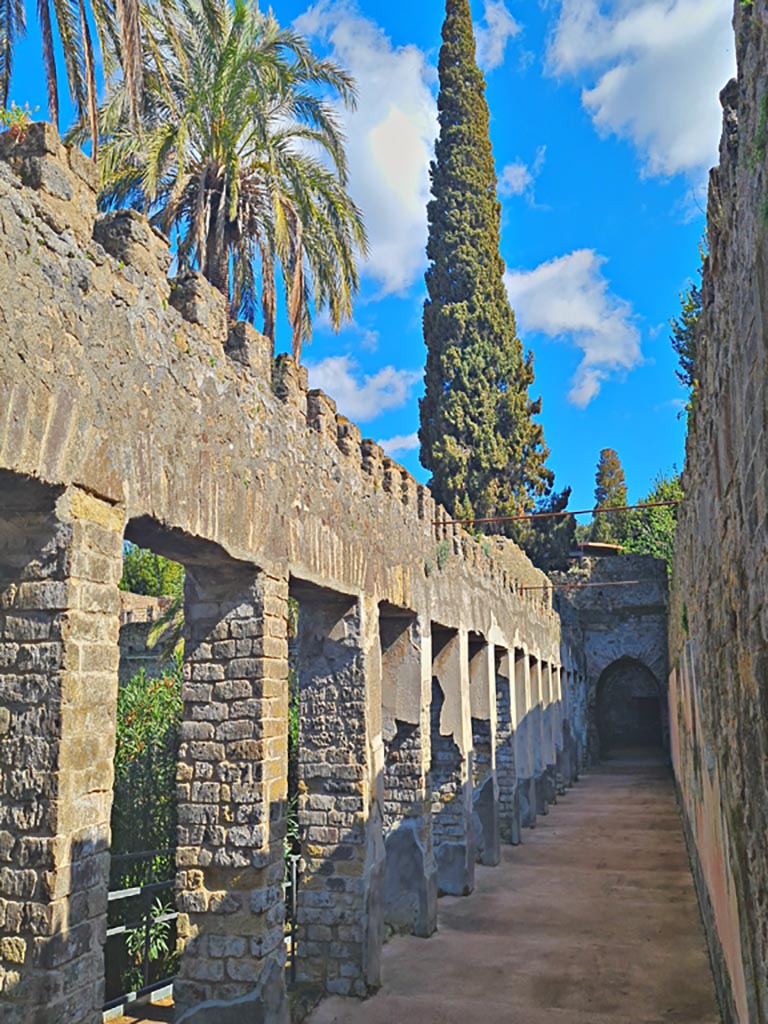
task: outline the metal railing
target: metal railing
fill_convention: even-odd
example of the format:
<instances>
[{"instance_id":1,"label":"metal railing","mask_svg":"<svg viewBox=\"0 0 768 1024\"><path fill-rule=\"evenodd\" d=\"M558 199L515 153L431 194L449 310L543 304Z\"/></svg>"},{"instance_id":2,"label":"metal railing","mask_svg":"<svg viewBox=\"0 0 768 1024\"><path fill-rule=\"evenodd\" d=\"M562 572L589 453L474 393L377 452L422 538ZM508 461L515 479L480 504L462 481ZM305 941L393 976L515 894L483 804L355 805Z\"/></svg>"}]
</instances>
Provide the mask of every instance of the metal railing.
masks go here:
<instances>
[{"instance_id":1,"label":"metal railing","mask_svg":"<svg viewBox=\"0 0 768 1024\"><path fill-rule=\"evenodd\" d=\"M142 984L108 998L102 1008L104 1014L172 985L176 975L152 979L152 965L156 962L151 955L153 927L174 922L179 917L176 911L157 910L156 902L160 893L174 891L175 879L164 879L130 886L108 892L108 913L122 903L136 900L140 906L129 907L130 919L107 928L105 956L109 960L109 941L141 931L140 960L131 966L139 968ZM286 872L283 888L285 907L288 982L292 985L296 982L297 920L300 854L291 854L286 859ZM112 856L113 876L119 866L151 861L156 858L172 856L173 850L156 850ZM122 953L128 963L127 952L124 942Z\"/></svg>"},{"instance_id":2,"label":"metal railing","mask_svg":"<svg viewBox=\"0 0 768 1024\"><path fill-rule=\"evenodd\" d=\"M286 932L287 936L287 956L288 978L290 984L294 984L296 980L296 948L297 926L298 888L300 875L299 866L302 855L296 854L289 854L286 858L286 876L283 887L284 891Z\"/></svg>"},{"instance_id":3,"label":"metal railing","mask_svg":"<svg viewBox=\"0 0 768 1024\"><path fill-rule=\"evenodd\" d=\"M129 903L127 914L131 915L129 920L108 927L106 934L105 958L108 962L110 953L109 941L141 932L141 941L137 948L131 951L133 958L132 964L127 943L123 942L122 957L134 972L138 967L140 984L107 999L103 1006L104 1013L172 985L175 975L152 979L152 966L155 961L152 957L153 929L163 925L169 925L179 917L175 910L167 911L162 905L159 913L155 902L161 893L175 890L175 879L171 878L129 886L108 892L108 914L122 903ZM138 864L174 855L172 850L157 850L112 856L113 875L116 866Z\"/></svg>"}]
</instances>

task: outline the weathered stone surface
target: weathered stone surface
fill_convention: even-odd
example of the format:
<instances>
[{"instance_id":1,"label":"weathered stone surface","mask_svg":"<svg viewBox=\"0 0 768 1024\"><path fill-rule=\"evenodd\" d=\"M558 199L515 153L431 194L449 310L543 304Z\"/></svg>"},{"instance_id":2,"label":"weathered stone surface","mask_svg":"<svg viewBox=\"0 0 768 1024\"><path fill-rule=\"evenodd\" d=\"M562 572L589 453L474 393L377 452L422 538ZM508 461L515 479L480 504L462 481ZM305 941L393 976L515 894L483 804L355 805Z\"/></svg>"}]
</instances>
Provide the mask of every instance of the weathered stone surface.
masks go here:
<instances>
[{"instance_id":1,"label":"weathered stone surface","mask_svg":"<svg viewBox=\"0 0 768 1024\"><path fill-rule=\"evenodd\" d=\"M140 272L153 275L160 275L164 279L170 267L172 260L168 241L161 239L142 216L133 210L120 210L99 216L94 225L93 236L95 241L102 245L106 252L120 263L127 263Z\"/></svg>"},{"instance_id":2,"label":"weathered stone surface","mask_svg":"<svg viewBox=\"0 0 768 1024\"><path fill-rule=\"evenodd\" d=\"M555 604L562 618L565 640L580 652L576 660L587 679L586 708L570 710L568 694L561 703L572 723L585 714L588 745L585 755L590 763L599 760L601 748L599 721L609 721L603 714L605 702L611 703L611 689L624 690L625 698L632 700L632 684L622 677L622 667L628 672L646 673L648 694L658 702L662 745L669 749L669 720L666 682L669 669L667 635L668 615L668 593L666 563L648 556L622 555L584 560L580 581L594 585L580 590L561 590L556 593ZM563 650L561 659L567 672L572 658ZM633 703L628 712L633 719L637 717L638 707ZM593 586L605 582L605 587Z\"/></svg>"},{"instance_id":3,"label":"weathered stone surface","mask_svg":"<svg viewBox=\"0 0 768 1024\"><path fill-rule=\"evenodd\" d=\"M103 949L117 688L117 586L122 570L123 517L119 510L77 488L53 489L0 472L0 490L5 500L0 508L0 638L4 655L0 664L0 724L0 797L0 960L3 1018L13 1022L66 1020L91 1024L103 992ZM92 628L82 631L78 627L83 616Z\"/></svg>"},{"instance_id":4,"label":"weathered stone surface","mask_svg":"<svg viewBox=\"0 0 768 1024\"><path fill-rule=\"evenodd\" d=\"M766 201L766 97L768 93L768 13L764 3L734 4L738 75L721 93L724 115L719 166L710 175L707 235L709 248L702 285L703 308L697 336L697 395L689 420L683 503L677 537L670 618L672 751L724 1019L749 1024L768 1019L768 800L768 736L766 729L768 670L768 428L766 413L768 369L768 205Z\"/></svg>"},{"instance_id":5,"label":"weathered stone surface","mask_svg":"<svg viewBox=\"0 0 768 1024\"><path fill-rule=\"evenodd\" d=\"M474 879L473 787L478 784L484 856L497 857L501 743L506 743L506 807L514 807L519 778L531 778L553 764L563 743L557 693L523 684L500 737L495 669L496 650L556 668L566 645L547 590L525 591L546 581L514 545L498 540L482 547L447 519L426 490L336 411L331 398L308 390L306 373L245 325L228 324L224 298L195 275L167 282L167 245L135 213L96 218L93 174L43 125L21 145L0 136L0 404L0 878L3 888L2 1011L12 1024L95 1023L99 1018L119 616L117 591L123 535L182 562L187 569L184 717L178 776L180 822L177 887L182 960L176 996L181 1019L216 1023L242 1015L276 1022L284 1016L282 846L285 832L289 584L301 604L298 670L303 702L300 815L305 873L300 910L299 975L333 992L363 994L378 985L389 872L398 873L400 833L412 834L411 929L426 936L434 929L436 890L467 893ZM585 746L582 676L573 672L570 695L577 760ZM28 484L44 495L33 516L22 494ZM482 651L483 671L471 669L471 652ZM384 837L393 839L391 865Z\"/></svg>"}]
</instances>

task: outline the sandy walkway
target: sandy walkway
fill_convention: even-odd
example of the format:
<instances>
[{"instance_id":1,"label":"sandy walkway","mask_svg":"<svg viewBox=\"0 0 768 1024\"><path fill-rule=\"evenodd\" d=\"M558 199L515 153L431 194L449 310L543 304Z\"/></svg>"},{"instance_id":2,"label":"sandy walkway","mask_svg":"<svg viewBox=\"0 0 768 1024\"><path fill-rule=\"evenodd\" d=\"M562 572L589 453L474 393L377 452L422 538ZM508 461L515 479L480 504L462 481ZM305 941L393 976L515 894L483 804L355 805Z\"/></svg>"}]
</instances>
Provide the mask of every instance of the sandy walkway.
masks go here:
<instances>
[{"instance_id":1,"label":"sandy walkway","mask_svg":"<svg viewBox=\"0 0 768 1024\"><path fill-rule=\"evenodd\" d=\"M516 848L504 847L499 868L479 868L477 890L470 898L440 900L440 931L429 940L398 938L384 948L384 988L366 1003L329 997L309 1018L310 1024L596 1024L720 1024L708 961L669 771L655 760L628 756L590 772Z\"/></svg>"}]
</instances>

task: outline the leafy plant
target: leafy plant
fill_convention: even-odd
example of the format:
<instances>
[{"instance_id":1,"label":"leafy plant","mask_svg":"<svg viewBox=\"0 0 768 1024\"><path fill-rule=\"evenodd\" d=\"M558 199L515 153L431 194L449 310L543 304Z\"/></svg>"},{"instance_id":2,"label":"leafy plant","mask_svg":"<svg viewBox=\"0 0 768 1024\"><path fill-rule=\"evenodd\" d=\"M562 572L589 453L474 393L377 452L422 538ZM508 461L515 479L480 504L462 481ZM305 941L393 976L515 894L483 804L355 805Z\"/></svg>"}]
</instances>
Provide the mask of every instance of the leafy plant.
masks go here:
<instances>
[{"instance_id":1,"label":"leafy plant","mask_svg":"<svg viewBox=\"0 0 768 1024\"><path fill-rule=\"evenodd\" d=\"M141 926L128 930L125 935L125 946L132 963L128 971L123 973L122 980L126 991L137 991L145 985L144 960L146 951L150 967L150 977L167 978L175 974L179 955L171 949L172 921L165 918L173 912L173 907L157 898L152 905L148 941L145 926Z\"/></svg>"},{"instance_id":2,"label":"leafy plant","mask_svg":"<svg viewBox=\"0 0 768 1024\"><path fill-rule=\"evenodd\" d=\"M119 585L121 590L148 596L170 596L176 598L183 598L184 580L184 570L183 566L149 550L141 548L127 541L124 546L123 561L123 574Z\"/></svg>"},{"instance_id":3,"label":"leafy plant","mask_svg":"<svg viewBox=\"0 0 768 1024\"><path fill-rule=\"evenodd\" d=\"M631 512L624 546L628 552L652 555L667 562L668 573L671 573L678 514L677 505L640 509ZM641 503L646 504L668 501L682 501L683 493L680 475L676 471L670 476L658 475L651 490Z\"/></svg>"},{"instance_id":4,"label":"leafy plant","mask_svg":"<svg viewBox=\"0 0 768 1024\"><path fill-rule=\"evenodd\" d=\"M32 114L37 111L37 107L31 111L27 103L23 108L12 102L10 108L0 107L0 125L7 129L11 135L15 140L20 142L24 140L27 131L32 122Z\"/></svg>"},{"instance_id":5,"label":"leafy plant","mask_svg":"<svg viewBox=\"0 0 768 1024\"><path fill-rule=\"evenodd\" d=\"M149 678L142 669L119 692L114 792L112 815L112 852L116 855L150 850L173 851L176 845L177 814L176 795L176 772L178 737L182 714L181 684L182 678L182 662L179 654L159 678ZM150 877L169 877L173 870L173 854L169 852L148 863L143 861L121 872L119 885L142 884Z\"/></svg>"},{"instance_id":6,"label":"leafy plant","mask_svg":"<svg viewBox=\"0 0 768 1024\"><path fill-rule=\"evenodd\" d=\"M298 768L300 733L300 699L298 675L294 667L289 669L288 740L288 788L289 806L298 792Z\"/></svg>"},{"instance_id":7,"label":"leafy plant","mask_svg":"<svg viewBox=\"0 0 768 1024\"><path fill-rule=\"evenodd\" d=\"M681 307L680 317L669 320L672 331L670 338L672 346L678 358L679 367L675 372L679 381L688 392L688 401L684 412L690 413L695 402L698 388L698 379L697 358L702 307L702 295L700 285L693 281L679 296ZM703 273L704 260L707 254L706 247L703 241L699 246L700 262L698 273L700 281Z\"/></svg>"}]
</instances>

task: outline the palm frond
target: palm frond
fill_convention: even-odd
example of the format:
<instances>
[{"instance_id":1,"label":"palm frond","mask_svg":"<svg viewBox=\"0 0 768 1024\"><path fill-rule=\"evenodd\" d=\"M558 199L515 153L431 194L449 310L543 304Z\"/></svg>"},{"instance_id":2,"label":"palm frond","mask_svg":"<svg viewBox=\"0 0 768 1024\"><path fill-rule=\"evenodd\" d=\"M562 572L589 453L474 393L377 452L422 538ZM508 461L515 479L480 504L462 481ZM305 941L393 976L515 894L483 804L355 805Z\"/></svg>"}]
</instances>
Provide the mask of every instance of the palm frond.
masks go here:
<instances>
[{"instance_id":1,"label":"palm frond","mask_svg":"<svg viewBox=\"0 0 768 1024\"><path fill-rule=\"evenodd\" d=\"M59 107L55 52L54 47L50 0L37 0L38 19L40 24L41 38L43 49L43 60L46 78L49 116L53 125L58 126L59 116Z\"/></svg>"},{"instance_id":2,"label":"palm frond","mask_svg":"<svg viewBox=\"0 0 768 1024\"><path fill-rule=\"evenodd\" d=\"M145 0L140 9L144 48L144 94L140 106L141 138L130 130L131 109L126 81L113 82L99 115L102 202L142 204L157 225L178 239L178 262L181 269L198 269L226 295L232 316L255 320L261 309L265 334L275 337L278 280L283 282L294 357L299 358L303 341L311 336L313 311L326 308L335 327L350 315L359 282L357 261L368 250L361 214L346 192L347 168L344 133L333 100L354 106L354 83L336 63L317 59L302 36L280 27L272 14L263 15L254 0Z\"/></svg>"},{"instance_id":3,"label":"palm frond","mask_svg":"<svg viewBox=\"0 0 768 1024\"><path fill-rule=\"evenodd\" d=\"M84 73L86 84L86 97L87 119L90 130L93 160L97 158L99 133L98 126L97 91L96 83L94 50L84 0L79 0L80 27L83 43Z\"/></svg>"},{"instance_id":4,"label":"palm frond","mask_svg":"<svg viewBox=\"0 0 768 1024\"><path fill-rule=\"evenodd\" d=\"M142 46L141 27L138 0L115 0L114 7L120 43L122 69L125 80L131 118L134 124L139 125L139 107L142 88L143 69L142 64Z\"/></svg>"},{"instance_id":5,"label":"palm frond","mask_svg":"<svg viewBox=\"0 0 768 1024\"><path fill-rule=\"evenodd\" d=\"M13 63L14 48L18 40L24 36L26 30L25 11L23 0L0 0L0 106L7 107Z\"/></svg>"}]
</instances>

